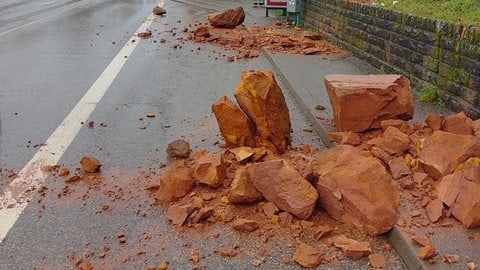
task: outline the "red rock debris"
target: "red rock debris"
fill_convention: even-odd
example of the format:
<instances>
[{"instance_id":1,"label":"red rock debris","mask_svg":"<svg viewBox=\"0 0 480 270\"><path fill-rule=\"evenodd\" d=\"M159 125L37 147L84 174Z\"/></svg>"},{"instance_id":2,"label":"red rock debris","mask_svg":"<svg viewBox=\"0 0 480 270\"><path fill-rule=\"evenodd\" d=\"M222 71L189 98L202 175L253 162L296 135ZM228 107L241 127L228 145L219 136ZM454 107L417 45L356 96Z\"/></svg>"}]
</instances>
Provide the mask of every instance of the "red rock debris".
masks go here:
<instances>
[{"instance_id":1,"label":"red rock debris","mask_svg":"<svg viewBox=\"0 0 480 270\"><path fill-rule=\"evenodd\" d=\"M195 42L204 43L211 43L219 45L226 49L236 51L235 56L231 55L227 60L233 61L235 59L255 58L259 56L262 48L275 52L309 55L310 54L345 54L345 52L337 47L332 45L323 39L320 35L311 33L307 31L283 27L283 25L270 27L264 26L251 26L246 29L221 29L201 24L188 31L190 32L189 39Z\"/></svg>"}]
</instances>

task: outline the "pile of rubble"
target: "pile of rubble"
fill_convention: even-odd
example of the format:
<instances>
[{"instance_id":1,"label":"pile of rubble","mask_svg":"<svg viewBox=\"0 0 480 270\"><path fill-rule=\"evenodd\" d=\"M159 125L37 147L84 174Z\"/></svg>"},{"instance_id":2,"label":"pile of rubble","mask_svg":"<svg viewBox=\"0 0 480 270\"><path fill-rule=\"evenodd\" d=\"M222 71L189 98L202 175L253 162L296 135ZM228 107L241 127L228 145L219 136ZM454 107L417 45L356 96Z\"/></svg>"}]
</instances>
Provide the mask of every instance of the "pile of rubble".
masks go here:
<instances>
[{"instance_id":1,"label":"pile of rubble","mask_svg":"<svg viewBox=\"0 0 480 270\"><path fill-rule=\"evenodd\" d=\"M387 232L396 224L406 227L419 226L442 222L445 217L453 216L468 228L480 226L478 193L480 189L480 120L473 121L461 113L452 116L428 115L424 122L411 124L406 121L414 116L409 81L401 75L327 76L325 80L334 111L335 121L340 131L328 134L338 145L322 153L306 144L300 151L290 146L290 121L283 95L270 71L244 71L235 92L236 104L224 95L212 107L225 143L226 150L216 153L199 150L190 157L190 147L186 141L180 140L169 145L167 152L174 161L158 180L147 185L156 200L173 202L189 194L197 187L204 186L220 190L222 203L244 204L261 203L265 214L275 221L307 220L318 205L335 219L355 226L365 233L375 236ZM173 224L192 226L204 220L221 220L242 231L253 231L259 228L259 222L248 217L226 217L223 211L211 206L203 206L203 199L193 195L191 200L170 204L166 214ZM369 254L368 242L358 242L341 235L335 238L333 245L344 250L348 257L361 257ZM296 262L306 267L316 266L321 262L319 252L305 243L301 243L293 257ZM429 260L437 255L432 243L419 249L418 257ZM401 206L410 197L409 207ZM420 218L428 216L427 223ZM419 211L415 215L409 211Z\"/></svg>"},{"instance_id":2,"label":"pile of rubble","mask_svg":"<svg viewBox=\"0 0 480 270\"><path fill-rule=\"evenodd\" d=\"M285 28L282 22L278 22L274 27L257 26L253 26L246 28L235 28L243 22L245 15L243 8L239 7L208 15L209 23L199 23L189 30L189 39L195 42L218 44L227 49L236 51L235 57L231 56L226 60L233 61L234 59L251 58L258 57L262 47L270 51L297 54L302 54L307 55L320 53L325 54L344 54L344 51L328 43L319 35L307 31L294 28Z\"/></svg>"}]
</instances>

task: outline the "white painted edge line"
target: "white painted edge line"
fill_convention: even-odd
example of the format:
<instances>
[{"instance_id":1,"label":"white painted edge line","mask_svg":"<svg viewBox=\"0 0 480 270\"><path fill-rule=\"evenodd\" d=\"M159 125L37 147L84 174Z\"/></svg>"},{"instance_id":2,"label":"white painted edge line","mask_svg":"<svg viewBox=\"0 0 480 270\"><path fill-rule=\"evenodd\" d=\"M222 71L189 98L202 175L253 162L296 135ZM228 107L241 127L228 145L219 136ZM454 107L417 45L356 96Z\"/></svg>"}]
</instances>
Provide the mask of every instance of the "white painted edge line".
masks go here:
<instances>
[{"instance_id":1,"label":"white painted edge line","mask_svg":"<svg viewBox=\"0 0 480 270\"><path fill-rule=\"evenodd\" d=\"M52 4L58 1L59 0L50 0L52 1L43 2L38 5L40 6Z\"/></svg>"},{"instance_id":2,"label":"white painted edge line","mask_svg":"<svg viewBox=\"0 0 480 270\"><path fill-rule=\"evenodd\" d=\"M101 100L139 42L138 41L137 33L146 31L155 18L155 14L150 14L102 73L84 95L63 121L45 142L46 145L41 147L33 157L18 174L17 178L13 180L0 196L0 244L4 239L32 198L36 190L45 180L49 173L42 173L41 168L46 165L56 165L82 127L81 122L85 122ZM159 6L163 7L164 1L160 0Z\"/></svg>"}]
</instances>

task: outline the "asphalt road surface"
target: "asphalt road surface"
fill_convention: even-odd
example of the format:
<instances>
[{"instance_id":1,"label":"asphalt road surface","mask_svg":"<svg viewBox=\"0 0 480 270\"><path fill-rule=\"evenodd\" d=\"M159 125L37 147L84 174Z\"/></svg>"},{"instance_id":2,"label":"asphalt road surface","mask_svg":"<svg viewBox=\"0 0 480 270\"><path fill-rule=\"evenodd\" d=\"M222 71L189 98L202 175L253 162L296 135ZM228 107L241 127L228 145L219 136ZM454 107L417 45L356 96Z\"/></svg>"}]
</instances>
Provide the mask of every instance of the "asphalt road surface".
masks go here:
<instances>
[{"instance_id":1,"label":"asphalt road surface","mask_svg":"<svg viewBox=\"0 0 480 270\"><path fill-rule=\"evenodd\" d=\"M290 260L297 244L288 226L267 225L257 233L247 234L237 232L221 222L208 223L194 228L175 228L165 217L165 206L157 205L145 189L146 181L157 179L167 161L165 148L171 141L182 138L188 140L194 150L202 148L218 152L221 140L215 120L211 112L211 105L222 95L232 96L242 70L272 68L265 57L229 62L225 60L228 53L218 47L190 43L183 29L199 22L205 22L207 13L237 4L233 1L169 1L165 3L136 0L52 0L32 1L10 0L0 2L0 269L73 269L81 260L91 262L96 269L141 269L166 261L170 263L169 269L252 269L284 269L301 268ZM69 169L71 173L78 172L79 160L86 155L98 158L103 164L101 173L87 176L82 181L68 184L56 173L44 173L40 169L46 165L58 165ZM308 143L322 149L323 145L314 133L303 131L310 126L291 97L286 95L292 121L293 146ZM336 254L338 260L324 266L334 269L369 269L367 258L353 261ZM386 248L386 239L378 238L373 246L387 258L390 269L403 269L396 253ZM164 5L168 12L166 16L153 16L150 11L157 4ZM143 40L134 33L151 30L153 36ZM235 212L250 216L252 208L240 208ZM221 256L221 250L235 251L236 257ZM198 193L209 193L208 188L202 188ZM220 205L223 210L233 206Z\"/></svg>"}]
</instances>

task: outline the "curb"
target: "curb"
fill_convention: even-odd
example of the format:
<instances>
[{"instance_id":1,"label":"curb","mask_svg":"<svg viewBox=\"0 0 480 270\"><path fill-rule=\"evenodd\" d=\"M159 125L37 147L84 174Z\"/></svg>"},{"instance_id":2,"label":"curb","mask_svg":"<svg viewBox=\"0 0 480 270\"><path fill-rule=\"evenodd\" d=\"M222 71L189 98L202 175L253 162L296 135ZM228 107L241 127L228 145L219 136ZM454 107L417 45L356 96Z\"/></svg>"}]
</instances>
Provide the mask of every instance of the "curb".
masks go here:
<instances>
[{"instance_id":1,"label":"curb","mask_svg":"<svg viewBox=\"0 0 480 270\"><path fill-rule=\"evenodd\" d=\"M411 240L402 233L400 228L395 225L390 231L385 234L388 240L395 250L405 265L407 269L420 270L424 270L433 269L431 267L417 257L416 249ZM275 72L279 75L281 80L286 87L291 96L294 98L301 111L308 120L312 123L312 127L319 136L324 145L328 148L335 146L335 144L329 140L326 130L318 120L315 117L295 88L288 80L283 72L279 68L277 64L268 50L262 47L261 50L272 66Z\"/></svg>"}]
</instances>

